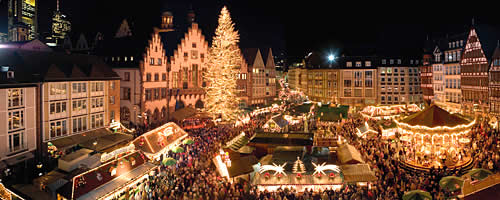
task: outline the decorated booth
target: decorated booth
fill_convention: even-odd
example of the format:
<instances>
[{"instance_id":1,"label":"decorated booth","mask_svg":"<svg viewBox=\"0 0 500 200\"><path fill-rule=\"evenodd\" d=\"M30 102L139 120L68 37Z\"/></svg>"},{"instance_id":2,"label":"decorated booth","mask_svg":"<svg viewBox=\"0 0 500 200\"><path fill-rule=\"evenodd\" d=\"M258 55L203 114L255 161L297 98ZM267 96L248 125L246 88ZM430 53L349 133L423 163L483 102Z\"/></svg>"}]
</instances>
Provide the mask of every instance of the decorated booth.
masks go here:
<instances>
[{"instance_id":1,"label":"decorated booth","mask_svg":"<svg viewBox=\"0 0 500 200\"><path fill-rule=\"evenodd\" d=\"M433 104L419 113L410 116L401 120L395 120L400 134L400 140L407 141L405 144L406 153L407 153L405 162L416 167L428 168L433 166L438 167L445 165L448 167L459 167L471 161L471 159L466 152L468 148L465 148L470 141L469 136L470 131L475 122L467 119L461 115L455 114L451 114L445 110Z\"/></svg>"},{"instance_id":2,"label":"decorated booth","mask_svg":"<svg viewBox=\"0 0 500 200\"><path fill-rule=\"evenodd\" d=\"M148 162L148 158L140 152L134 150L130 152L124 152L113 159L95 168L77 175L72 178L72 180L57 190L58 195L58 199L93 199L111 199L115 197L115 195L121 194L122 190L128 187L136 184L147 178L149 174L157 168L157 166Z\"/></svg>"},{"instance_id":3,"label":"decorated booth","mask_svg":"<svg viewBox=\"0 0 500 200\"><path fill-rule=\"evenodd\" d=\"M188 136L188 134L176 124L172 122L169 122L138 137L132 142L137 150L142 150L149 159L156 160L160 160L162 156L168 152L168 150L172 149L181 144L182 140Z\"/></svg>"},{"instance_id":4,"label":"decorated booth","mask_svg":"<svg viewBox=\"0 0 500 200\"><path fill-rule=\"evenodd\" d=\"M271 132L286 132L287 127L289 123L288 122L284 117L283 115L278 115L274 116L264 124L263 129L268 131Z\"/></svg>"}]
</instances>

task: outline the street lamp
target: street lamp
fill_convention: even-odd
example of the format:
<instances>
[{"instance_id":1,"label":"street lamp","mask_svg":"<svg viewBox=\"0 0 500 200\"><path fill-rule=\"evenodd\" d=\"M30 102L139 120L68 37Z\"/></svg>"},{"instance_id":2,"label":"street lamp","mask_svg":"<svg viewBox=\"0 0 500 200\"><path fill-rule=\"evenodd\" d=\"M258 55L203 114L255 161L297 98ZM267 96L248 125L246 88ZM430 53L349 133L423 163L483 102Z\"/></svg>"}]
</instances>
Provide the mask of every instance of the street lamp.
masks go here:
<instances>
[{"instance_id":1,"label":"street lamp","mask_svg":"<svg viewBox=\"0 0 500 200\"><path fill-rule=\"evenodd\" d=\"M330 54L328 57L328 59L330 62L334 61L335 57L334 55Z\"/></svg>"}]
</instances>

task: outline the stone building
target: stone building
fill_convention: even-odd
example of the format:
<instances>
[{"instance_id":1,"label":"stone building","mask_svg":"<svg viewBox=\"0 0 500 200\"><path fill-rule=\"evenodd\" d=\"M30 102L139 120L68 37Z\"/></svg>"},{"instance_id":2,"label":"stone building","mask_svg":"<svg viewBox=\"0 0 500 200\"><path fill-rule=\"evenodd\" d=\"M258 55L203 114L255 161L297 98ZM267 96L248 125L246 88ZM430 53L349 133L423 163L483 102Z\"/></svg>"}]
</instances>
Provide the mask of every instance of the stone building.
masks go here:
<instances>
[{"instance_id":1,"label":"stone building","mask_svg":"<svg viewBox=\"0 0 500 200\"><path fill-rule=\"evenodd\" d=\"M379 84L378 85L379 96L378 99L379 104L383 105L402 104L419 104L423 102L420 78L420 65L421 61L418 55L416 53L415 56L386 56L379 58L380 62L377 67Z\"/></svg>"}]
</instances>

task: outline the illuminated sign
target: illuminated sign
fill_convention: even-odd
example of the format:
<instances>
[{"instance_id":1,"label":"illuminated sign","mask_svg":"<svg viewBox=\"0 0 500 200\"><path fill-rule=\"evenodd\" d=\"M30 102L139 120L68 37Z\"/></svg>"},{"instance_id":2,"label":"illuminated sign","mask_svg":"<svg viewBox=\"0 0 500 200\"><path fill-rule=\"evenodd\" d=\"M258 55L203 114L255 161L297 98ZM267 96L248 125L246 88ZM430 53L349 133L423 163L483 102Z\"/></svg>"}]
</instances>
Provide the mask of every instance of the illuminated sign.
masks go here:
<instances>
[{"instance_id":1,"label":"illuminated sign","mask_svg":"<svg viewBox=\"0 0 500 200\"><path fill-rule=\"evenodd\" d=\"M116 150L109 153L103 153L100 160L101 162L105 162L114 158L120 154L132 151L136 150L135 149L134 143Z\"/></svg>"},{"instance_id":2,"label":"illuminated sign","mask_svg":"<svg viewBox=\"0 0 500 200\"><path fill-rule=\"evenodd\" d=\"M313 162L312 164L313 164L315 168L315 172L312 174L315 175L319 173L325 175L326 175L324 171L329 171L327 170L333 171L337 173L340 173L340 169L339 166L335 165L330 165L332 164L327 165L324 161L321 165L317 165L317 164Z\"/></svg>"},{"instance_id":3,"label":"illuminated sign","mask_svg":"<svg viewBox=\"0 0 500 200\"><path fill-rule=\"evenodd\" d=\"M274 162L273 165L264 165L260 167L259 173L261 173L261 174L266 171L273 171L275 172L274 175L281 174L286 176L285 172L284 171L284 165L285 167L287 163L285 161L285 163L281 165L276 165Z\"/></svg>"}]
</instances>

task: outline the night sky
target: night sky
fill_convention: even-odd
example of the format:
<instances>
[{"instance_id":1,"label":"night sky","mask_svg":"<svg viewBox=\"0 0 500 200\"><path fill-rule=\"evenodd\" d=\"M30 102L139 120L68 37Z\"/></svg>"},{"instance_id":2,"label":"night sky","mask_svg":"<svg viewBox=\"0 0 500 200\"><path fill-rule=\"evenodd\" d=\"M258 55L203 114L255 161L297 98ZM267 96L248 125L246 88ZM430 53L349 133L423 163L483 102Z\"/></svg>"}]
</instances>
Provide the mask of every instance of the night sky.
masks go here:
<instances>
[{"instance_id":1,"label":"night sky","mask_svg":"<svg viewBox=\"0 0 500 200\"><path fill-rule=\"evenodd\" d=\"M251 47L272 47L276 53L285 52L290 60L295 60L302 57L312 50L336 52L348 47L374 46L394 49L405 48L420 49L427 35L431 37L441 37L448 33L459 33L467 31L471 24L472 16L477 24L489 24L496 27L500 26L500 15L486 10L482 12L466 12L464 6L458 7L419 2L422 5L400 5L389 3L385 5L378 2L370 4L359 2L341 4L336 1L318 1L236 0L144 0L140 1L96 0L61 0L61 11L68 15L71 21L74 34L84 33L92 35L99 31L113 35L123 18L135 19L139 23L150 23L155 20L159 20L160 13L167 9L174 13L174 21L183 19L190 3L197 14L196 19L206 36L210 40L216 27L217 17L223 5L227 4L241 37L240 47L244 48ZM56 0L39 1L39 24L41 33L49 31L50 17L55 9ZM5 32L7 23L6 0L2 0L1 4L0 23L1 30ZM327 5L323 2L334 2ZM480 8L488 7L482 4Z\"/></svg>"}]
</instances>

